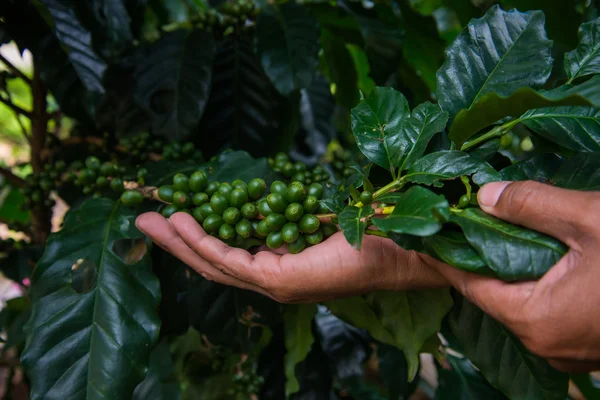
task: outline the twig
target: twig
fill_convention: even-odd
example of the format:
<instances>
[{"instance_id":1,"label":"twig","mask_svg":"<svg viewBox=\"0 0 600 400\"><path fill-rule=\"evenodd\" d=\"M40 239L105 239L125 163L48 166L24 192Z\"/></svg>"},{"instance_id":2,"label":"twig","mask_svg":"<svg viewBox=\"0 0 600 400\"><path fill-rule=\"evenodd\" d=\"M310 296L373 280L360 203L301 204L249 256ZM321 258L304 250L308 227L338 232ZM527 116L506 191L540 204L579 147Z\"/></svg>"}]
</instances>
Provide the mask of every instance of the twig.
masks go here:
<instances>
[{"instance_id":1,"label":"twig","mask_svg":"<svg viewBox=\"0 0 600 400\"><path fill-rule=\"evenodd\" d=\"M16 105L9 100L4 98L0 96L0 102L6 105L7 106L13 111L18 114L23 115L31 119L31 113Z\"/></svg>"},{"instance_id":2,"label":"twig","mask_svg":"<svg viewBox=\"0 0 600 400\"><path fill-rule=\"evenodd\" d=\"M0 175L4 176L8 182L12 184L14 186L21 187L25 185L25 180L17 176L9 170L4 168L0 168Z\"/></svg>"},{"instance_id":3,"label":"twig","mask_svg":"<svg viewBox=\"0 0 600 400\"><path fill-rule=\"evenodd\" d=\"M24 136L30 145L31 145L31 138L22 122L20 118L20 114L14 110L13 110L16 119ZM7 91L8 102L9 101L13 104L14 104L10 92Z\"/></svg>"},{"instance_id":4,"label":"twig","mask_svg":"<svg viewBox=\"0 0 600 400\"><path fill-rule=\"evenodd\" d=\"M0 55L0 61L5 64L8 69L16 76L20 78L30 85L32 84L32 80L28 77L22 72L18 69L9 61L1 54Z\"/></svg>"}]
</instances>

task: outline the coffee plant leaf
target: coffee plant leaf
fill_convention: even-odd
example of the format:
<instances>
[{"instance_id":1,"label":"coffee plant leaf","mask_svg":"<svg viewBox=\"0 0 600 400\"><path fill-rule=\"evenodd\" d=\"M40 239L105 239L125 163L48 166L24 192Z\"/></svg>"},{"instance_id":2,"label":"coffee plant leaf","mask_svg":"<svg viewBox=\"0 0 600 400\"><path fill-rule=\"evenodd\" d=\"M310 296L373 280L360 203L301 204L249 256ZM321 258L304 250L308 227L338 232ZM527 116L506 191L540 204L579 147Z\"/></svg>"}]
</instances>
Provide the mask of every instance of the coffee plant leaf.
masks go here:
<instances>
[{"instance_id":1,"label":"coffee plant leaf","mask_svg":"<svg viewBox=\"0 0 600 400\"><path fill-rule=\"evenodd\" d=\"M557 186L569 189L590 191L593 190L600 190L600 153L579 153L563 163L552 178L552 182Z\"/></svg>"},{"instance_id":2,"label":"coffee plant leaf","mask_svg":"<svg viewBox=\"0 0 600 400\"><path fill-rule=\"evenodd\" d=\"M300 304L296 305L288 305L284 313L284 324L286 353L285 358L286 388L285 387L286 396L289 396L297 392L300 388L295 371L296 365L304 360L308 354L314 342L314 337L312 331L312 322L317 310L317 304Z\"/></svg>"},{"instance_id":3,"label":"coffee plant leaf","mask_svg":"<svg viewBox=\"0 0 600 400\"><path fill-rule=\"evenodd\" d=\"M448 113L442 111L440 107L431 103L427 102L419 105L411 112L411 117L403 124L401 144L401 151L398 171L401 172L409 168L419 159L423 156L432 137L437 133L443 131L446 126L448 119Z\"/></svg>"},{"instance_id":4,"label":"coffee plant leaf","mask_svg":"<svg viewBox=\"0 0 600 400\"><path fill-rule=\"evenodd\" d=\"M352 129L358 147L367 158L383 168L389 170L394 174L402 153L401 148L403 137L402 133L403 125L410 115L409 105L406 99L400 92L388 87L375 87L368 97L362 98L357 106L352 109Z\"/></svg>"},{"instance_id":5,"label":"coffee plant leaf","mask_svg":"<svg viewBox=\"0 0 600 400\"><path fill-rule=\"evenodd\" d=\"M576 385L580 392L584 395L587 400L596 400L600 399L600 384L595 376L590 373L580 373L578 374L571 374L570 376L572 381Z\"/></svg>"},{"instance_id":6,"label":"coffee plant leaf","mask_svg":"<svg viewBox=\"0 0 600 400\"><path fill-rule=\"evenodd\" d=\"M443 223L450 219L450 211L448 202L443 195L438 195L428 189L418 186L414 186L402 194L398 199L393 212L384 218L375 218L372 222L380 231L408 234L418 236L429 236L438 232L442 227Z\"/></svg>"},{"instance_id":7,"label":"coffee plant leaf","mask_svg":"<svg viewBox=\"0 0 600 400\"><path fill-rule=\"evenodd\" d=\"M480 399L499 400L507 400L506 396L491 385L472 364L466 357L461 357L450 354L446 354L445 359L449 367L437 367L439 384L436 390L435 400L476 400Z\"/></svg>"},{"instance_id":8,"label":"coffee plant leaf","mask_svg":"<svg viewBox=\"0 0 600 400\"><path fill-rule=\"evenodd\" d=\"M497 154L500 149L500 138L495 138L487 141L473 148L468 150L469 155L475 158L480 159L484 161L489 161Z\"/></svg>"},{"instance_id":9,"label":"coffee plant leaf","mask_svg":"<svg viewBox=\"0 0 600 400\"><path fill-rule=\"evenodd\" d=\"M139 240L144 236L135 228L136 213L119 202L101 198L87 201L67 214L62 230L51 235L44 254L32 276L31 296L33 307L27 330L27 341L22 360L30 376L32 399L55 397L108 397L118 399L130 398L136 386L146 375L150 351L158 339L160 324L157 311L160 300L159 283L151 268L151 261L147 253L134 257L128 256L118 244Z\"/></svg>"},{"instance_id":10,"label":"coffee plant leaf","mask_svg":"<svg viewBox=\"0 0 600 400\"><path fill-rule=\"evenodd\" d=\"M419 252L426 252L423 244L422 237L408 234L396 233L391 231L387 233L388 237L392 240L399 246L406 250L413 250Z\"/></svg>"},{"instance_id":11,"label":"coffee plant leaf","mask_svg":"<svg viewBox=\"0 0 600 400\"><path fill-rule=\"evenodd\" d=\"M282 94L287 95L293 91L308 87L313 79L318 63L319 39L319 30L318 21L310 13L307 7L291 2L269 5L262 9L257 24L257 50L265 71L275 86Z\"/></svg>"},{"instance_id":12,"label":"coffee plant leaf","mask_svg":"<svg viewBox=\"0 0 600 400\"><path fill-rule=\"evenodd\" d=\"M455 267L467 271L485 275L494 275L494 273L489 269L484 261L470 244L464 235L460 232L448 230L444 230L436 234L422 239L426 252L437 259Z\"/></svg>"},{"instance_id":13,"label":"coffee plant leaf","mask_svg":"<svg viewBox=\"0 0 600 400\"><path fill-rule=\"evenodd\" d=\"M275 180L280 179L280 175L271 169L266 158L254 158L248 153L244 151L231 151L220 154L210 169L213 173L211 179L221 182L232 182L238 178L247 182L257 177L261 177L269 184Z\"/></svg>"},{"instance_id":14,"label":"coffee plant leaf","mask_svg":"<svg viewBox=\"0 0 600 400\"><path fill-rule=\"evenodd\" d=\"M133 39L133 34L131 28L131 19L128 13L125 0L94 0L89 3L93 17L93 26L91 30L94 36L95 41L95 45L101 44L101 53L106 57L110 59L118 56L125 49L130 46Z\"/></svg>"},{"instance_id":15,"label":"coffee plant leaf","mask_svg":"<svg viewBox=\"0 0 600 400\"><path fill-rule=\"evenodd\" d=\"M383 381L388 390L390 399L408 399L417 388L419 381L419 377L411 382L408 379L408 364L404 355L398 348L382 343L377 343L377 355L379 370L379 376Z\"/></svg>"},{"instance_id":16,"label":"coffee plant leaf","mask_svg":"<svg viewBox=\"0 0 600 400\"><path fill-rule=\"evenodd\" d=\"M416 161L403 178L405 180L411 182L439 187L443 186L442 180L454 179L466 175L472 176L473 181L479 185L494 181L499 181L501 178L499 173L486 162L475 158L464 152L448 150L428 154Z\"/></svg>"},{"instance_id":17,"label":"coffee plant leaf","mask_svg":"<svg viewBox=\"0 0 600 400\"><path fill-rule=\"evenodd\" d=\"M536 155L526 160L521 161L503 169L500 172L503 180L508 181L516 181L533 180L542 182L546 182L550 181L557 171L563 161L561 157L552 153L547 153L545 154Z\"/></svg>"},{"instance_id":18,"label":"coffee plant leaf","mask_svg":"<svg viewBox=\"0 0 600 400\"><path fill-rule=\"evenodd\" d=\"M450 119L454 119L461 109L469 109L487 93L496 93L502 96L509 96L522 87L541 87L549 79L553 63L551 55L552 41L548 40L544 27L545 17L541 11L524 12L504 11L498 6L494 6L481 18L472 20L463 31L447 49L445 62L437 74L437 97L443 110L449 113Z\"/></svg>"},{"instance_id":19,"label":"coffee plant leaf","mask_svg":"<svg viewBox=\"0 0 600 400\"><path fill-rule=\"evenodd\" d=\"M179 384L175 378L175 367L169 347L168 341L164 338L150 353L148 372L145 379L137 386L133 394L132 400L181 400L181 389Z\"/></svg>"},{"instance_id":20,"label":"coffee plant leaf","mask_svg":"<svg viewBox=\"0 0 600 400\"><path fill-rule=\"evenodd\" d=\"M565 54L564 61L565 70L567 74L569 83L578 78L589 75L600 73L600 17L595 20L582 24L579 29L579 46L574 50Z\"/></svg>"},{"instance_id":21,"label":"coffee plant leaf","mask_svg":"<svg viewBox=\"0 0 600 400\"><path fill-rule=\"evenodd\" d=\"M7 221L25 223L29 222L31 218L31 213L26 210L22 210L21 207L25 202L25 198L18 189L10 185L0 186L0 220ZM0 181L2 181L1 177Z\"/></svg>"},{"instance_id":22,"label":"coffee plant leaf","mask_svg":"<svg viewBox=\"0 0 600 400\"><path fill-rule=\"evenodd\" d=\"M373 215L375 210L369 205L360 208L353 206L348 206L339 214L338 219L339 226L348 242L355 249L360 250L364 233L366 226L364 219Z\"/></svg>"},{"instance_id":23,"label":"coffee plant leaf","mask_svg":"<svg viewBox=\"0 0 600 400\"><path fill-rule=\"evenodd\" d=\"M322 29L321 36L321 41L323 49L323 53L321 61L324 66L325 74L331 84L335 84L335 97L339 105L351 109L360 101L360 94L357 86L358 76L351 53L344 40L326 29Z\"/></svg>"},{"instance_id":24,"label":"coffee plant leaf","mask_svg":"<svg viewBox=\"0 0 600 400\"><path fill-rule=\"evenodd\" d=\"M449 135L451 139L460 145L483 129L507 117L518 117L529 110L538 108L560 106L581 106L600 107L600 76L595 76L587 81L577 85L568 84L546 91L539 91L526 87L519 89L507 96L496 93L489 93L483 96L469 109L461 110L454 120L450 128Z\"/></svg>"},{"instance_id":25,"label":"coffee plant leaf","mask_svg":"<svg viewBox=\"0 0 600 400\"><path fill-rule=\"evenodd\" d=\"M455 335L467 356L491 384L511 399L535 400L540 399L561 400L567 397L569 376L552 368L546 360L530 353L523 345L509 330L464 298L459 298L449 317L451 331Z\"/></svg>"},{"instance_id":26,"label":"coffee plant leaf","mask_svg":"<svg viewBox=\"0 0 600 400\"><path fill-rule=\"evenodd\" d=\"M554 107L535 109L529 111L522 115L518 120L534 132L549 140L569 149L576 151L585 151L596 152L600 151L600 109L596 108L577 106L570 107Z\"/></svg>"},{"instance_id":27,"label":"coffee plant leaf","mask_svg":"<svg viewBox=\"0 0 600 400\"><path fill-rule=\"evenodd\" d=\"M134 75L136 80L134 98L151 119L151 129L154 134L172 139L181 139L190 135L200 120L209 97L211 82L213 60L215 55L215 43L212 35L204 31L181 29L167 34L159 40L140 50L142 62L136 63Z\"/></svg>"},{"instance_id":28,"label":"coffee plant leaf","mask_svg":"<svg viewBox=\"0 0 600 400\"><path fill-rule=\"evenodd\" d=\"M561 259L567 250L566 246L557 240L541 233L508 223L494 217L476 208L469 208L453 213L451 221L460 226L470 244L493 272L501 279L508 281L536 279L542 276Z\"/></svg>"}]
</instances>

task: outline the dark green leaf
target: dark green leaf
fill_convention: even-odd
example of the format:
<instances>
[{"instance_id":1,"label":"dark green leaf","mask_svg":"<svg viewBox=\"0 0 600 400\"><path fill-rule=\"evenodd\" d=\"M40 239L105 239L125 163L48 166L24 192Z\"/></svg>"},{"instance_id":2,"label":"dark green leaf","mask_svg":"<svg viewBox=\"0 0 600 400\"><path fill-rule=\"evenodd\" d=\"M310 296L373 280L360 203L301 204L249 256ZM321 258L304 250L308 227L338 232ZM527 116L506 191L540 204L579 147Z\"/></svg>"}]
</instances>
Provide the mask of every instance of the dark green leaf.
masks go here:
<instances>
[{"instance_id":1,"label":"dark green leaf","mask_svg":"<svg viewBox=\"0 0 600 400\"><path fill-rule=\"evenodd\" d=\"M408 365L404 355L398 348L380 342L377 346L377 354L380 377L388 390L388 399L395 400L408 399L417 388L418 378L409 383L407 376Z\"/></svg>"},{"instance_id":2,"label":"dark green leaf","mask_svg":"<svg viewBox=\"0 0 600 400\"><path fill-rule=\"evenodd\" d=\"M212 35L203 31L192 31L181 29L167 34L158 41L141 50L141 59L135 66L136 85L134 97L139 104L151 118L152 133L174 139L181 139L189 135L201 119L209 95L212 72L212 65L215 53L215 45Z\"/></svg>"},{"instance_id":3,"label":"dark green leaf","mask_svg":"<svg viewBox=\"0 0 600 400\"><path fill-rule=\"evenodd\" d=\"M39 245L28 245L21 249L15 249L9 253L7 257L0 262L0 269L5 277L21 284L25 278L29 278L37 262L41 257L44 251L44 247Z\"/></svg>"},{"instance_id":4,"label":"dark green leaf","mask_svg":"<svg viewBox=\"0 0 600 400\"><path fill-rule=\"evenodd\" d=\"M376 164L393 172L398 164L401 151L402 136L401 131L403 122L410 114L408 103L405 97L399 92L392 88L376 87L367 98L363 98L360 102L352 111L352 127L357 145L363 154Z\"/></svg>"},{"instance_id":5,"label":"dark green leaf","mask_svg":"<svg viewBox=\"0 0 600 400\"><path fill-rule=\"evenodd\" d=\"M591 374L587 374L575 374L571 375L571 378L581 393L585 396L586 400L600 400L600 381Z\"/></svg>"},{"instance_id":6,"label":"dark green leaf","mask_svg":"<svg viewBox=\"0 0 600 400\"><path fill-rule=\"evenodd\" d=\"M154 349L150 354L149 368L145 379L136 388L133 394L132 400L179 400L181 397L181 389L174 375L175 368L168 343L164 338Z\"/></svg>"},{"instance_id":7,"label":"dark green leaf","mask_svg":"<svg viewBox=\"0 0 600 400\"><path fill-rule=\"evenodd\" d=\"M435 235L429 237L423 238L423 243L428 254L448 264L460 269L485 275L493 275L483 260L471 246L463 234L459 232L444 230Z\"/></svg>"},{"instance_id":8,"label":"dark green leaf","mask_svg":"<svg viewBox=\"0 0 600 400\"><path fill-rule=\"evenodd\" d=\"M409 0L409 3L412 9L425 16L429 16L433 14L434 11L444 5L444 0Z\"/></svg>"},{"instance_id":9,"label":"dark green leaf","mask_svg":"<svg viewBox=\"0 0 600 400\"><path fill-rule=\"evenodd\" d=\"M468 241L491 270L501 279L509 281L519 280L536 279L543 275L560 260L567 250L566 246L555 239L540 233L518 226L510 224L491 216L476 208L468 208L453 214L452 221L460 225Z\"/></svg>"},{"instance_id":10,"label":"dark green leaf","mask_svg":"<svg viewBox=\"0 0 600 400\"><path fill-rule=\"evenodd\" d=\"M530 353L514 335L506 328L462 297L457 302L450 315L450 326L453 333L463 347L465 354L479 369L485 378L495 387L504 393L509 399L546 400L562 400L566 398L568 387L568 375L554 370L547 361Z\"/></svg>"},{"instance_id":11,"label":"dark green leaf","mask_svg":"<svg viewBox=\"0 0 600 400\"><path fill-rule=\"evenodd\" d=\"M418 236L429 236L435 234L441 229L443 223L450 219L450 213L448 201L443 195L437 195L433 192L425 188L418 186L414 186L402 194L398 199L393 213L384 218L376 218L372 221L375 226L382 231L386 232L390 231Z\"/></svg>"},{"instance_id":12,"label":"dark green leaf","mask_svg":"<svg viewBox=\"0 0 600 400\"><path fill-rule=\"evenodd\" d=\"M454 179L464 175L473 175L473 181L479 185L493 181L499 181L502 177L486 162L475 158L464 152L446 150L426 155L413 164L404 177L405 180L416 183L429 185L433 185L439 187L443 185L441 180Z\"/></svg>"},{"instance_id":13,"label":"dark green leaf","mask_svg":"<svg viewBox=\"0 0 600 400\"><path fill-rule=\"evenodd\" d=\"M541 87L549 77L552 69L552 58L550 54L552 42L547 39L544 27L544 14L539 11L523 13L516 11L507 12L494 5L483 18L473 19L447 50L445 63L437 73L437 96L443 110L448 111L452 120L462 109L469 109L487 93L495 93L501 96L509 96L522 87Z\"/></svg>"},{"instance_id":14,"label":"dark green leaf","mask_svg":"<svg viewBox=\"0 0 600 400\"><path fill-rule=\"evenodd\" d=\"M413 250L419 252L424 252L425 250L423 244L422 237L418 236L414 236L409 234L403 234L392 232L388 232L387 234L391 240L392 240L399 246L407 250Z\"/></svg>"},{"instance_id":15,"label":"dark green leaf","mask_svg":"<svg viewBox=\"0 0 600 400\"><path fill-rule=\"evenodd\" d=\"M232 151L222 153L217 159L212 168L213 172L211 179L221 182L232 182L237 179L240 179L248 182L252 179L259 177L263 179L269 184L273 181L278 179L279 175L272 170L269 165L267 159L263 158L254 158L245 151Z\"/></svg>"},{"instance_id":16,"label":"dark green leaf","mask_svg":"<svg viewBox=\"0 0 600 400\"><path fill-rule=\"evenodd\" d=\"M90 112L92 116L94 112L94 107L104 93L103 78L106 68L106 64L95 52L92 46L92 39L91 34L82 24L77 17L75 3L71 0L41 0L51 17L51 21L47 21L52 25L55 34L67 54L69 59L79 78L85 87L92 105Z\"/></svg>"},{"instance_id":17,"label":"dark green leaf","mask_svg":"<svg viewBox=\"0 0 600 400\"><path fill-rule=\"evenodd\" d=\"M322 29L321 40L323 51L322 56L325 63L325 74L331 84L335 84L335 97L338 104L348 109L352 109L359 101L360 97L358 85L358 76L352 56L344 41L339 37L333 34L326 29Z\"/></svg>"},{"instance_id":18,"label":"dark green leaf","mask_svg":"<svg viewBox=\"0 0 600 400\"><path fill-rule=\"evenodd\" d=\"M297 305L287 305L284 314L285 346L286 348L285 365L286 379L286 396L296 393L300 388L295 371L296 365L305 359L313 344L314 340L312 332L312 320L317 311L317 304L299 304Z\"/></svg>"},{"instance_id":19,"label":"dark green leaf","mask_svg":"<svg viewBox=\"0 0 600 400\"><path fill-rule=\"evenodd\" d=\"M550 91L536 91L530 88L522 88L507 96L495 93L489 93L483 96L471 109L459 111L450 129L450 138L460 145L484 128L508 116L519 117L530 109L557 106L585 106L600 107L600 76L596 76L579 85L564 85Z\"/></svg>"},{"instance_id":20,"label":"dark green leaf","mask_svg":"<svg viewBox=\"0 0 600 400\"><path fill-rule=\"evenodd\" d=\"M289 94L294 90L306 88L310 85L317 67L319 46L319 29L317 20L310 14L307 7L292 2L273 5L269 5L263 8L257 22L257 50L266 73L279 91L283 94Z\"/></svg>"},{"instance_id":21,"label":"dark green leaf","mask_svg":"<svg viewBox=\"0 0 600 400\"><path fill-rule=\"evenodd\" d=\"M580 153L563 163L556 174L552 178L553 183L557 186L569 189L582 190L600 190L600 153Z\"/></svg>"},{"instance_id":22,"label":"dark green leaf","mask_svg":"<svg viewBox=\"0 0 600 400\"><path fill-rule=\"evenodd\" d=\"M93 199L67 214L62 230L50 236L44 255L38 264L32 277L31 296L33 304L32 315L27 327L27 342L22 360L28 371L32 387L32 399L49 398L101 397L119 399L130 399L134 388L145 377L150 351L158 338L160 323L157 313L160 297L159 283L152 271L148 254L138 255L132 260L117 253L115 247L118 241L142 238L142 234L134 227L136 213L116 202L106 199Z\"/></svg>"},{"instance_id":23,"label":"dark green leaf","mask_svg":"<svg viewBox=\"0 0 600 400\"><path fill-rule=\"evenodd\" d=\"M95 44L101 46L106 57L111 58L119 55L121 51L131 44L133 37L131 29L131 19L128 14L126 7L126 0L92 0L90 6L93 11L95 22L98 26L94 33Z\"/></svg>"},{"instance_id":24,"label":"dark green leaf","mask_svg":"<svg viewBox=\"0 0 600 400\"><path fill-rule=\"evenodd\" d=\"M600 109L588 107L576 106L571 107L554 107L534 109L527 112L519 118L519 121L533 131L549 140L572 150L579 151L600 151Z\"/></svg>"},{"instance_id":25,"label":"dark green leaf","mask_svg":"<svg viewBox=\"0 0 600 400\"><path fill-rule=\"evenodd\" d=\"M441 132L446 126L448 119L448 113L442 111L438 105L427 102L419 105L412 111L411 116L402 126L402 130L400 144L401 151L398 171L401 172L411 167L416 161L422 157L425 152L431 138L437 133Z\"/></svg>"},{"instance_id":26,"label":"dark green leaf","mask_svg":"<svg viewBox=\"0 0 600 400\"><path fill-rule=\"evenodd\" d=\"M597 18L596 20L582 24L579 29L579 46L574 50L565 54L565 58L564 62L567 75L569 79L569 83L578 78L583 76L600 73L600 18Z\"/></svg>"},{"instance_id":27,"label":"dark green leaf","mask_svg":"<svg viewBox=\"0 0 600 400\"><path fill-rule=\"evenodd\" d=\"M488 161L494 157L498 152L500 148L500 138L495 138L485 142L480 145L468 150L468 152L472 157L486 161Z\"/></svg>"},{"instance_id":28,"label":"dark green leaf","mask_svg":"<svg viewBox=\"0 0 600 400\"><path fill-rule=\"evenodd\" d=\"M213 67L213 80L209 99L199 126L195 133L202 144L202 151L206 154L214 154L226 147L249 151L253 154L266 156L277 150L281 134L280 117L282 113L279 94L263 71L260 61L254 52L254 37L247 35L230 35L219 43Z\"/></svg>"},{"instance_id":29,"label":"dark green leaf","mask_svg":"<svg viewBox=\"0 0 600 400\"><path fill-rule=\"evenodd\" d=\"M31 303L27 297L17 297L5 301L4 307L0 313L1 328L6 338L3 342L1 353L4 355L9 351L14 351L15 349L20 352L25 342L25 334L24 327L30 317L31 311Z\"/></svg>"},{"instance_id":30,"label":"dark green leaf","mask_svg":"<svg viewBox=\"0 0 600 400\"><path fill-rule=\"evenodd\" d=\"M555 175L562 162L562 158L555 154L542 154L540 155L536 155L529 159L517 163L511 166L505 168L500 171L503 180L510 181L515 181L534 180L542 182L547 182Z\"/></svg>"},{"instance_id":31,"label":"dark green leaf","mask_svg":"<svg viewBox=\"0 0 600 400\"><path fill-rule=\"evenodd\" d=\"M11 221L23 223L27 223L31 217L29 211L25 211L20 208L24 205L25 198L18 189L8 185L0 187L0 220L5 221L3 222Z\"/></svg>"},{"instance_id":32,"label":"dark green leaf","mask_svg":"<svg viewBox=\"0 0 600 400\"><path fill-rule=\"evenodd\" d=\"M486 381L484 377L475 369L470 361L466 358L460 358L450 354L447 354L445 359L448 363L448 367L438 367L438 373L439 385L436 391L435 400L478 400L482 399L491 400L506 400L505 396Z\"/></svg>"},{"instance_id":33,"label":"dark green leaf","mask_svg":"<svg viewBox=\"0 0 600 400\"><path fill-rule=\"evenodd\" d=\"M366 225L363 219L373 215L375 210L369 205L360 208L353 206L346 207L338 216L339 226L343 232L346 239L355 249L360 250Z\"/></svg>"},{"instance_id":34,"label":"dark green leaf","mask_svg":"<svg viewBox=\"0 0 600 400\"><path fill-rule=\"evenodd\" d=\"M190 160L180 161L161 160L159 161L146 163L144 166L148 172L145 178L145 182L150 185L159 186L167 184L172 184L172 179L175 174L182 173L189 175L195 171L201 169L208 169L210 165L209 164L201 165L196 162Z\"/></svg>"}]
</instances>

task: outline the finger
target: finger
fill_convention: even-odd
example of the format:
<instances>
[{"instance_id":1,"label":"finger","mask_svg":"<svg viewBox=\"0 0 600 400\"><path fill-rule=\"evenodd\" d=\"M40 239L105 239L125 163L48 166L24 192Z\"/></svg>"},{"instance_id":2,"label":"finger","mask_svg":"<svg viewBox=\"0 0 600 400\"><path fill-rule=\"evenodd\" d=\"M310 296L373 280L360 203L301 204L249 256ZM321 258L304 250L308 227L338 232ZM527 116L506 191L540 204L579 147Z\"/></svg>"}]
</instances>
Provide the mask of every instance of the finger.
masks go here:
<instances>
[{"instance_id":1,"label":"finger","mask_svg":"<svg viewBox=\"0 0 600 400\"><path fill-rule=\"evenodd\" d=\"M521 182L493 182L482 187L478 194L478 201L481 208L488 213L506 221L540 231L557 238L572 246L581 235L582 230L587 230L585 226L590 218L594 219L596 214L592 209L593 204L598 205L597 195L558 188L549 185L531 181Z\"/></svg>"},{"instance_id":2,"label":"finger","mask_svg":"<svg viewBox=\"0 0 600 400\"><path fill-rule=\"evenodd\" d=\"M535 282L507 283L500 280L462 271L448 265L426 255L422 255L422 258L442 275L465 297L488 314L498 321L506 325L510 326L514 324L516 319L520 314L528 299L532 294L535 287Z\"/></svg>"},{"instance_id":3,"label":"finger","mask_svg":"<svg viewBox=\"0 0 600 400\"><path fill-rule=\"evenodd\" d=\"M170 217L171 224L178 234L183 240L195 253L225 274L253 285L264 287L264 282L258 282L261 275L253 262L255 258L247 251L229 246L220 240L207 234L191 216L185 213L177 213ZM272 262L277 262L280 256L273 254L264 252L260 254L270 254L273 258Z\"/></svg>"},{"instance_id":4,"label":"finger","mask_svg":"<svg viewBox=\"0 0 600 400\"><path fill-rule=\"evenodd\" d=\"M212 280L225 285L233 286L267 295L265 291L254 285L236 279L221 272L196 254L181 238L171 224L164 217L157 213L146 213L139 216L136 221L136 226L162 248L171 253L204 277L205 279Z\"/></svg>"}]
</instances>

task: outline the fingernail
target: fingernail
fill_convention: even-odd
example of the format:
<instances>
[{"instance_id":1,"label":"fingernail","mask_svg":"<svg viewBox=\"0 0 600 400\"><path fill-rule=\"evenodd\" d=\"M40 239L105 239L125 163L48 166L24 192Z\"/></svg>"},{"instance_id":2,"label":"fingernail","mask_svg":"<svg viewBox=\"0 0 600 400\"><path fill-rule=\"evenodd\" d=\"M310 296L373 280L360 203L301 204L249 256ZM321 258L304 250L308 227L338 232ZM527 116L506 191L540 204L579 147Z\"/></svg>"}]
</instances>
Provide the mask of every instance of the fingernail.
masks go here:
<instances>
[{"instance_id":1,"label":"fingernail","mask_svg":"<svg viewBox=\"0 0 600 400\"><path fill-rule=\"evenodd\" d=\"M479 190L478 195L478 202L480 206L489 207L494 207L497 203L499 198L503 191L510 182L502 181L504 182L492 182L485 185Z\"/></svg>"}]
</instances>

